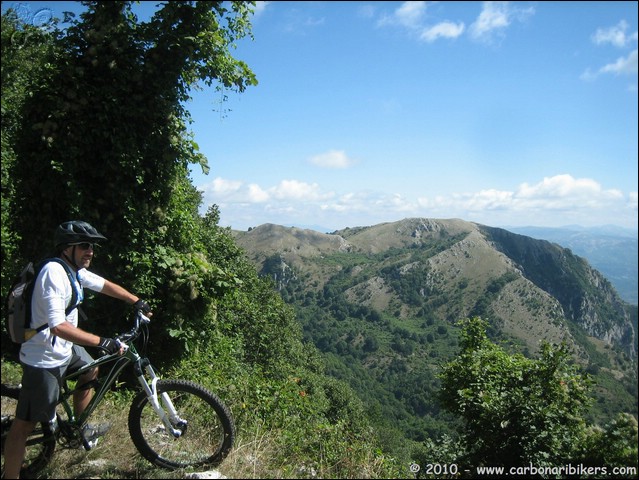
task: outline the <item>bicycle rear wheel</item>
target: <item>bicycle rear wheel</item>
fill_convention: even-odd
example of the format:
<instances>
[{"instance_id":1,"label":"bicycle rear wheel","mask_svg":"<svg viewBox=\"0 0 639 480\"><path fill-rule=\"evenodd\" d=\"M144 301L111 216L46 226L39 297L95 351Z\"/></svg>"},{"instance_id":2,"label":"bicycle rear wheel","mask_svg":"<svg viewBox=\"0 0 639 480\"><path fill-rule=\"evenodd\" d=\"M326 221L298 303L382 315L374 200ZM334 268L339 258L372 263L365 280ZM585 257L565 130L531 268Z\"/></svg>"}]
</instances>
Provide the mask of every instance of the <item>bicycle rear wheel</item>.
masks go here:
<instances>
[{"instance_id":1,"label":"bicycle rear wheel","mask_svg":"<svg viewBox=\"0 0 639 480\"><path fill-rule=\"evenodd\" d=\"M48 464L55 449L56 443L55 437L51 432L48 423L39 423L31 434L27 439L25 456L21 471L21 478L30 478L38 471ZM4 477L5 456L4 458L5 442L8 434L15 417L16 408L20 392L20 386L13 386L1 384L1 439L2 461L2 476Z\"/></svg>"},{"instance_id":2,"label":"bicycle rear wheel","mask_svg":"<svg viewBox=\"0 0 639 480\"><path fill-rule=\"evenodd\" d=\"M168 412L162 393L167 393L180 418L172 421L173 427L181 431L181 435L175 437L167 430L150 403L146 393L142 392L136 396L129 412L128 423L132 441L142 456L152 463L163 468L172 469L200 466L219 463L228 453L232 447L235 436L235 427L230 411L217 396L198 384L182 380L161 380L157 382L158 399L161 406Z\"/></svg>"}]
</instances>

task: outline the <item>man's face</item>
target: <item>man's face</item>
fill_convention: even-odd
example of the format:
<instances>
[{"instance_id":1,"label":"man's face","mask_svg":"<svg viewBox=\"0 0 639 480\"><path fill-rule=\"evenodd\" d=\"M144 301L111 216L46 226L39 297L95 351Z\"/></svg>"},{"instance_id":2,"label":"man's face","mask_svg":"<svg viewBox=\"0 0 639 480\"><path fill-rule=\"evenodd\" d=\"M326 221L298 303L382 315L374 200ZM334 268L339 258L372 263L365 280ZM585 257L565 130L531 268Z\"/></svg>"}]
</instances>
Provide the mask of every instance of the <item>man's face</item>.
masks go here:
<instances>
[{"instance_id":1,"label":"man's face","mask_svg":"<svg viewBox=\"0 0 639 480\"><path fill-rule=\"evenodd\" d=\"M68 246L66 250L66 254L71 258L72 258L76 266L80 268L88 268L92 260L94 252L94 244L86 242Z\"/></svg>"}]
</instances>

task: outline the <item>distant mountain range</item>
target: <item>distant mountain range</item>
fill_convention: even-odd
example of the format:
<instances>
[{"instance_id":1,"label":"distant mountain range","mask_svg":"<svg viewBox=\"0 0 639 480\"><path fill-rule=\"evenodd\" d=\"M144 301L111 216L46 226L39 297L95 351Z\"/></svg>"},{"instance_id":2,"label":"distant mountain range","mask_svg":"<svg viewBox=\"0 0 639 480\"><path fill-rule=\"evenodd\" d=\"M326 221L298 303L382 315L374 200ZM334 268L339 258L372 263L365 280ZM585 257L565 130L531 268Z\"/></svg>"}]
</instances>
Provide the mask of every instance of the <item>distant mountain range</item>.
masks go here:
<instances>
[{"instance_id":1,"label":"distant mountain range","mask_svg":"<svg viewBox=\"0 0 639 480\"><path fill-rule=\"evenodd\" d=\"M500 227L506 230L538 239L547 240L558 244L565 248L571 249L573 253L586 259L591 265L602 273L613 285L623 300L634 305L639 305L639 249L638 232L613 225L608 225L593 227L585 227L577 225L568 225L560 227L539 227L535 226L517 227L506 226ZM328 233L331 230L321 226L310 225L299 228Z\"/></svg>"},{"instance_id":2,"label":"distant mountain range","mask_svg":"<svg viewBox=\"0 0 639 480\"><path fill-rule=\"evenodd\" d=\"M261 274L271 277L285 301L294 306L307 340L313 342L323 354L331 374L352 384L381 426L417 441L446 432L451 422L439 409L435 400L438 368L457 353L459 334L457 321L470 316L480 316L490 321L492 337L525 354L536 355L542 340L554 343L565 342L574 350L576 360L600 380L594 416L601 420L618 411L636 412L637 392L637 307L624 302L611 282L584 257L556 240L552 241L461 220L414 218L366 227L348 228L327 234L311 230L267 224L243 232L233 231L237 244L244 249ZM608 239L595 243L599 249L616 244Z\"/></svg>"}]
</instances>

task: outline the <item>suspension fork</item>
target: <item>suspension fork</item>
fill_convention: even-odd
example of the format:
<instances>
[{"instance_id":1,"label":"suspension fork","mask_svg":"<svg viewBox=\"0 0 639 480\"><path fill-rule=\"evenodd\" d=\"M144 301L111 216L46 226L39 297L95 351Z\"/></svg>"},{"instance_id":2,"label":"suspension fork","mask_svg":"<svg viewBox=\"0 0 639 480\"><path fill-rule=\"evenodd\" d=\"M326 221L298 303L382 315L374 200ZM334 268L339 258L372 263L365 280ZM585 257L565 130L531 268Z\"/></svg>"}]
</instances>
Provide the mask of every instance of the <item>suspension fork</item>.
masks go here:
<instances>
[{"instance_id":1,"label":"suspension fork","mask_svg":"<svg viewBox=\"0 0 639 480\"><path fill-rule=\"evenodd\" d=\"M144 358L136 366L136 373L138 380L146 394L152 407L161 420L167 430L173 437L178 438L184 433L186 425L186 421L180 418L168 394L164 392L160 394L161 402L158 396L157 383L160 379L155 372L148 359ZM149 382L145 376L144 371L151 381ZM175 424L180 428L174 428Z\"/></svg>"}]
</instances>

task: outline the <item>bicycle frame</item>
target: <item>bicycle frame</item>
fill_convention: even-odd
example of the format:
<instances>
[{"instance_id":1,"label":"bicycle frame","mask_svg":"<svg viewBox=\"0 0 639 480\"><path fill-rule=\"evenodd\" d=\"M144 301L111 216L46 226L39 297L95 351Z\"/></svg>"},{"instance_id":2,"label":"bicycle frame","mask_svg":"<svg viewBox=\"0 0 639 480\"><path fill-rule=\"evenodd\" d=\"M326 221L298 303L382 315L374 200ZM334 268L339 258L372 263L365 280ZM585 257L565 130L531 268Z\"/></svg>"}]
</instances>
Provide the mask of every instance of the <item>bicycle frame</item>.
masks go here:
<instances>
[{"instance_id":1,"label":"bicycle frame","mask_svg":"<svg viewBox=\"0 0 639 480\"><path fill-rule=\"evenodd\" d=\"M133 363L139 362L141 358L137 353L133 345L130 345L126 352L121 356L117 353L101 357L86 365L74 372L64 376L59 400L58 404L63 406L69 422L80 426L84 424L104 397L121 373L124 368ZM94 381L80 386L70 387L68 382L76 380L82 375L94 368L103 366L114 361L114 364L105 378ZM81 415L76 419L69 399L75 392L95 387L96 387L92 398Z\"/></svg>"},{"instance_id":2,"label":"bicycle frame","mask_svg":"<svg viewBox=\"0 0 639 480\"><path fill-rule=\"evenodd\" d=\"M81 427L88 419L122 372L128 365L133 365L135 374L142 388L145 392L154 410L162 421L168 431L177 439L184 431L179 428L174 428L174 425L180 425L184 423L177 413L167 393L161 393L162 405L158 397L157 384L159 378L148 359L139 355L132 341L137 335L140 320L144 323L148 323L149 319L140 313L134 329L127 334L122 335L123 339L132 340L127 346L124 354L115 353L101 357L86 365L74 372L64 376L59 402L65 411L69 423ZM103 366L112 362L114 363L107 375L101 379L73 388L69 388L69 381L77 380L81 375L94 368ZM94 395L81 415L76 419L69 399L75 392L95 387Z\"/></svg>"}]
</instances>

